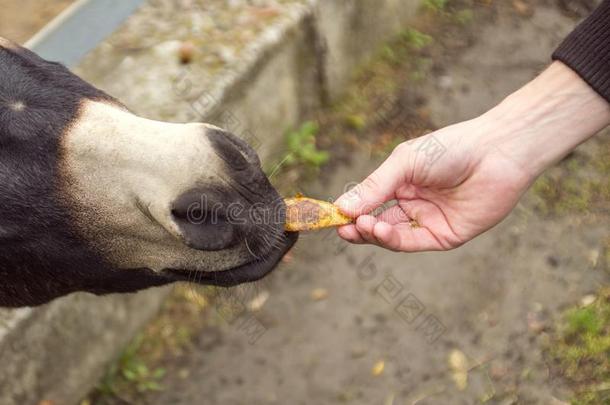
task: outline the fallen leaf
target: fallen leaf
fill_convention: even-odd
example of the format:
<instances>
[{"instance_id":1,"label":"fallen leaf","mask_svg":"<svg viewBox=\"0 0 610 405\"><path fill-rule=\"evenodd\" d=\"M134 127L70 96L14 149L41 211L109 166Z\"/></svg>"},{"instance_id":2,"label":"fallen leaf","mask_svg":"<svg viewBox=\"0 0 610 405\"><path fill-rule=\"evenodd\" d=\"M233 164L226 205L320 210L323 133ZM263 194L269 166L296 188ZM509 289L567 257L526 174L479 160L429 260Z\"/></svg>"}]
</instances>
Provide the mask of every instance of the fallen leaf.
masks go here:
<instances>
[{"instance_id":1,"label":"fallen leaf","mask_svg":"<svg viewBox=\"0 0 610 405\"><path fill-rule=\"evenodd\" d=\"M189 41L185 41L181 43L179 50L179 57L180 63L184 64L188 64L192 62L196 49L195 45L191 42Z\"/></svg>"},{"instance_id":2,"label":"fallen leaf","mask_svg":"<svg viewBox=\"0 0 610 405\"><path fill-rule=\"evenodd\" d=\"M458 390L462 391L466 389L468 382L468 361L464 353L459 350L455 349L450 352L448 359L449 366L451 371L451 376Z\"/></svg>"},{"instance_id":3,"label":"fallen leaf","mask_svg":"<svg viewBox=\"0 0 610 405\"><path fill-rule=\"evenodd\" d=\"M253 312L260 311L270 296L269 292L265 290L266 291L262 291L254 298L247 304L248 309Z\"/></svg>"},{"instance_id":4,"label":"fallen leaf","mask_svg":"<svg viewBox=\"0 0 610 405\"><path fill-rule=\"evenodd\" d=\"M188 288L184 293L184 297L185 297L187 301L195 305L199 308L201 309L205 307L208 303L205 297L196 290L193 288Z\"/></svg>"},{"instance_id":5,"label":"fallen leaf","mask_svg":"<svg viewBox=\"0 0 610 405\"><path fill-rule=\"evenodd\" d=\"M531 15L532 11L532 9L530 5L525 2L521 0L513 0L512 4L514 8L517 13L523 16L527 16Z\"/></svg>"},{"instance_id":6,"label":"fallen leaf","mask_svg":"<svg viewBox=\"0 0 610 405\"><path fill-rule=\"evenodd\" d=\"M598 261L599 263L599 258L600 254L599 250L595 249L588 251L588 260L591 267L593 268L597 267Z\"/></svg>"},{"instance_id":7,"label":"fallen leaf","mask_svg":"<svg viewBox=\"0 0 610 405\"><path fill-rule=\"evenodd\" d=\"M327 298L328 296L328 292L326 289L322 288L317 288L313 290L312 290L310 294L311 299L315 301L321 301Z\"/></svg>"},{"instance_id":8,"label":"fallen leaf","mask_svg":"<svg viewBox=\"0 0 610 405\"><path fill-rule=\"evenodd\" d=\"M337 206L331 203L313 199L297 195L296 197L286 199L285 202L287 208L285 230L291 232L314 230L336 226L345 225L353 222L353 220L342 213Z\"/></svg>"},{"instance_id":9,"label":"fallen leaf","mask_svg":"<svg viewBox=\"0 0 610 405\"><path fill-rule=\"evenodd\" d=\"M546 328L546 324L540 311L532 311L527 313L527 322L528 328L532 333L538 334L542 332Z\"/></svg>"},{"instance_id":10,"label":"fallen leaf","mask_svg":"<svg viewBox=\"0 0 610 405\"><path fill-rule=\"evenodd\" d=\"M585 295L581 300L581 305L584 307L588 306L592 304L596 301L596 296L594 295Z\"/></svg>"},{"instance_id":11,"label":"fallen leaf","mask_svg":"<svg viewBox=\"0 0 610 405\"><path fill-rule=\"evenodd\" d=\"M276 7L268 6L269 7L264 7L256 8L252 9L251 12L256 18L271 18L275 17L280 14L280 10Z\"/></svg>"},{"instance_id":12,"label":"fallen leaf","mask_svg":"<svg viewBox=\"0 0 610 405\"><path fill-rule=\"evenodd\" d=\"M382 360L380 360L374 364L371 371L372 375L376 377L381 375L383 372L385 368L385 362Z\"/></svg>"},{"instance_id":13,"label":"fallen leaf","mask_svg":"<svg viewBox=\"0 0 610 405\"><path fill-rule=\"evenodd\" d=\"M281 261L284 263L288 263L288 264L293 262L294 258L294 257L291 250L284 255L284 256Z\"/></svg>"}]
</instances>

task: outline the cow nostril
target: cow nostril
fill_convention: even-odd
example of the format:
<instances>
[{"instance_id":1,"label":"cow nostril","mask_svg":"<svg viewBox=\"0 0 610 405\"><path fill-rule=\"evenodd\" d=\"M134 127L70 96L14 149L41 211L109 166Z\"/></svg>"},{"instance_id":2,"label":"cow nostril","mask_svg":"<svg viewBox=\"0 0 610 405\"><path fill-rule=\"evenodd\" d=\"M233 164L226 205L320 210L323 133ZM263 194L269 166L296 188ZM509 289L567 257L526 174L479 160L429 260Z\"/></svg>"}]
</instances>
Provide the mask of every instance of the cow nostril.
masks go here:
<instances>
[{"instance_id":1,"label":"cow nostril","mask_svg":"<svg viewBox=\"0 0 610 405\"><path fill-rule=\"evenodd\" d=\"M189 192L178 198L174 203L171 210L172 217L187 245L196 249L209 251L227 249L237 244L239 240L240 229L228 220L222 209L223 204L212 204L211 201L220 201L212 196L213 192L208 193L194 192Z\"/></svg>"},{"instance_id":2,"label":"cow nostril","mask_svg":"<svg viewBox=\"0 0 610 405\"><path fill-rule=\"evenodd\" d=\"M229 248L235 245L238 241L238 233L236 228L230 223L224 219L219 217L215 218L205 213L194 215L185 216L180 213L177 214L172 212L174 220L180 230L186 244L195 249L207 251L215 251Z\"/></svg>"},{"instance_id":3,"label":"cow nostril","mask_svg":"<svg viewBox=\"0 0 610 405\"><path fill-rule=\"evenodd\" d=\"M221 213L215 210L207 211L196 207L186 210L172 209L171 213L174 219L183 222L187 222L196 225L223 225L229 223L226 217Z\"/></svg>"}]
</instances>

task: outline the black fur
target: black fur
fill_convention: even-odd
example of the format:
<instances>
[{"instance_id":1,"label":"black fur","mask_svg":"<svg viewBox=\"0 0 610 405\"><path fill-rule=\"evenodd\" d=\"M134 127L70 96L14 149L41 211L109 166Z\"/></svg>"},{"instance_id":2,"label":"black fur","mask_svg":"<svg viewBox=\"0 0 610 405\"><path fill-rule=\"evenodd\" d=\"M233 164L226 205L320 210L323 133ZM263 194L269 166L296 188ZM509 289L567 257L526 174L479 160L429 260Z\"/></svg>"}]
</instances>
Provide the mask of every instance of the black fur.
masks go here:
<instances>
[{"instance_id":1,"label":"black fur","mask_svg":"<svg viewBox=\"0 0 610 405\"><path fill-rule=\"evenodd\" d=\"M59 155L58 145L61 135L77 117L80 101L85 98L117 102L71 73L62 65L44 60L28 50L19 47L4 48L0 47L0 306L16 307L42 304L56 297L76 291L86 291L98 294L134 291L151 286L161 285L173 281L169 277L155 274L147 269L122 271L114 270L82 241L72 229L68 209L62 205L58 194L57 171Z\"/></svg>"}]
</instances>

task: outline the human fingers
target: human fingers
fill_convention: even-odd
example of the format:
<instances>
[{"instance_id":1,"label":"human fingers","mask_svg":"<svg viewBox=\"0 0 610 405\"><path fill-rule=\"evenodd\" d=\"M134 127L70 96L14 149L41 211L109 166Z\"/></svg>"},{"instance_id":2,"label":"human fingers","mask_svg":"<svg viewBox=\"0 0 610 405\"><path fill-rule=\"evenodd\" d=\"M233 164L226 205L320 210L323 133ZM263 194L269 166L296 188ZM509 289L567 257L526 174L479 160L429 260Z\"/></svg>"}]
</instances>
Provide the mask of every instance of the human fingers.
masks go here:
<instances>
[{"instance_id":1,"label":"human fingers","mask_svg":"<svg viewBox=\"0 0 610 405\"><path fill-rule=\"evenodd\" d=\"M355 187L338 198L335 204L339 206L344 213L353 217L357 217L361 215L369 213L384 203L394 198L396 189L404 183L405 179L405 169L403 165L405 158L401 156L403 149L397 148L380 166L363 181Z\"/></svg>"}]
</instances>

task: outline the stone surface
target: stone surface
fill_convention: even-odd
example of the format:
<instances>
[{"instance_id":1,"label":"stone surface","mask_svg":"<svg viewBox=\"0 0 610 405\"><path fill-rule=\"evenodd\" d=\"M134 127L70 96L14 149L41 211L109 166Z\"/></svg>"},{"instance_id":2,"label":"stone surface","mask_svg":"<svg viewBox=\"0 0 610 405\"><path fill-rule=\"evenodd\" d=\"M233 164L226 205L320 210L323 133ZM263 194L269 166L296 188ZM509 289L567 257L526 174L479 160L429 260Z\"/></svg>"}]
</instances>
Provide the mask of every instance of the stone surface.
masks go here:
<instances>
[{"instance_id":1,"label":"stone surface","mask_svg":"<svg viewBox=\"0 0 610 405\"><path fill-rule=\"evenodd\" d=\"M332 98L339 96L350 79L354 68L378 49L379 44L406 27L406 23L414 16L421 2L415 1L385 0L376 1L362 0L337 0L335 1L317 1L315 9L317 26L326 51L324 61L328 95Z\"/></svg>"},{"instance_id":2,"label":"stone surface","mask_svg":"<svg viewBox=\"0 0 610 405\"><path fill-rule=\"evenodd\" d=\"M35 404L46 399L57 404L74 403L88 392L91 384L99 380L106 364L113 360L139 329L158 309L167 289L161 288L130 295L98 297L88 294L74 294L38 308L28 308L13 310L0 310L0 405L16 405Z\"/></svg>"}]
</instances>

